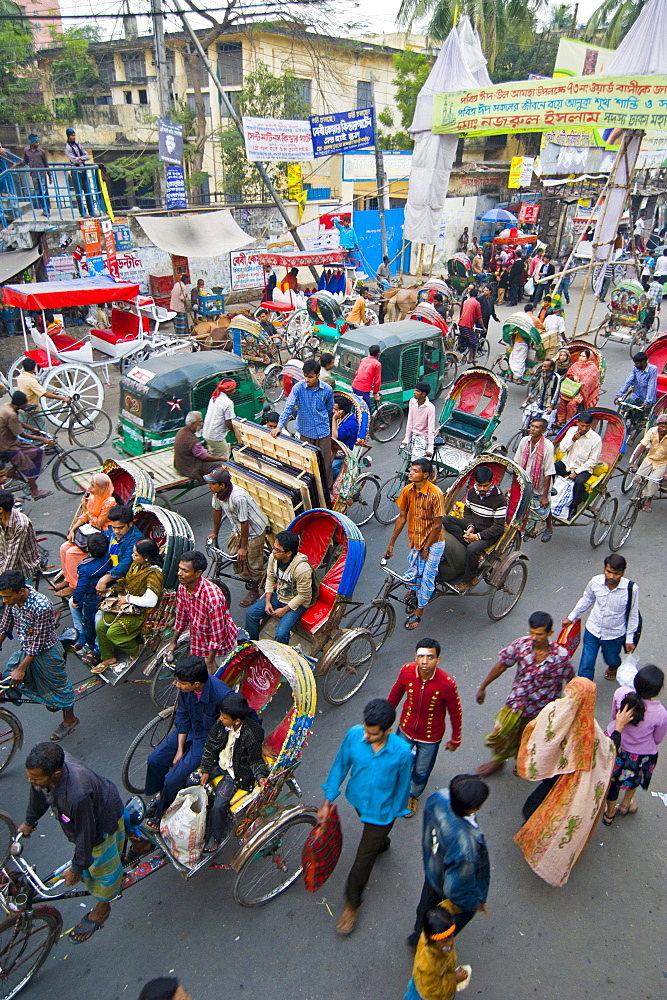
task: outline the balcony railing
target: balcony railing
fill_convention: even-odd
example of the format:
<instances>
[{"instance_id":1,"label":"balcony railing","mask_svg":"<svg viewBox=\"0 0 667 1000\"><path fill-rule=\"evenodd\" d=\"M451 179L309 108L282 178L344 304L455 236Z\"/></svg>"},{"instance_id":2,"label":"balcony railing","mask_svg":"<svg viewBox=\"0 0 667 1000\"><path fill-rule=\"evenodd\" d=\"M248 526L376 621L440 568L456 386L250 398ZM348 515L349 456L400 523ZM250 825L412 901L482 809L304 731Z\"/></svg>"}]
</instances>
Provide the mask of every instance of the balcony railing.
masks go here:
<instances>
[{"instance_id":1,"label":"balcony railing","mask_svg":"<svg viewBox=\"0 0 667 1000\"><path fill-rule=\"evenodd\" d=\"M76 168L63 164L54 164L46 170L37 170L24 166L23 161L11 155L11 161L0 160L0 224L4 228L13 222L35 222L47 219L62 221L70 221L92 216L105 215L107 211L102 191L100 172L96 164Z\"/></svg>"}]
</instances>

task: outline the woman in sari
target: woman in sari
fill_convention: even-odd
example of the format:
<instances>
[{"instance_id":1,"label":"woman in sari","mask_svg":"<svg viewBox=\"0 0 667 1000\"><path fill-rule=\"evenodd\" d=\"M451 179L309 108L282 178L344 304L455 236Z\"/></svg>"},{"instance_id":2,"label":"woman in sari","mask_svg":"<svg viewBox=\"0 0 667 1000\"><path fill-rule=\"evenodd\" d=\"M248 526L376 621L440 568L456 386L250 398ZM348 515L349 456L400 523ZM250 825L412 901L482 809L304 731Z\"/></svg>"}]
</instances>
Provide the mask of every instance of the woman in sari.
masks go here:
<instances>
[{"instance_id":1,"label":"woman in sari","mask_svg":"<svg viewBox=\"0 0 667 1000\"><path fill-rule=\"evenodd\" d=\"M77 567L85 556L85 552L75 543L75 531L85 525L89 526L88 531L104 531L108 522L108 512L116 503L113 493L113 483L105 473L96 473L91 478L88 490L82 501L79 514L75 519L68 533L67 540L60 547L61 566L65 580L56 589L58 596L66 597L71 595L77 583Z\"/></svg>"},{"instance_id":2,"label":"woman in sari","mask_svg":"<svg viewBox=\"0 0 667 1000\"><path fill-rule=\"evenodd\" d=\"M560 887L566 883L572 870L586 847L604 808L606 795L616 758L616 748L595 720L596 685L585 677L577 677L568 682L563 696L546 705L535 719L529 722L523 734L517 760L517 773L524 778L542 783L524 803L523 814L526 821L514 838L532 869L551 886Z\"/></svg>"},{"instance_id":3,"label":"woman in sari","mask_svg":"<svg viewBox=\"0 0 667 1000\"><path fill-rule=\"evenodd\" d=\"M113 607L104 611L96 629L97 638L101 661L97 666L92 667L93 673L102 673L110 666L121 672L127 661L135 657L139 649L139 637L144 620L149 610L157 605L163 589L162 559L157 544L148 538L136 543L133 550L131 566L125 576L117 580L109 589L107 597L117 597ZM119 653L124 657L124 662L119 662Z\"/></svg>"},{"instance_id":4,"label":"woman in sari","mask_svg":"<svg viewBox=\"0 0 667 1000\"><path fill-rule=\"evenodd\" d=\"M567 371L566 377L574 382L579 383L581 387L574 397L568 399L563 396L564 390L561 383L561 398L558 410L557 426L562 426L575 416L579 407L586 411L598 403L600 388L600 372L597 359L588 348L584 348L578 360Z\"/></svg>"}]
</instances>

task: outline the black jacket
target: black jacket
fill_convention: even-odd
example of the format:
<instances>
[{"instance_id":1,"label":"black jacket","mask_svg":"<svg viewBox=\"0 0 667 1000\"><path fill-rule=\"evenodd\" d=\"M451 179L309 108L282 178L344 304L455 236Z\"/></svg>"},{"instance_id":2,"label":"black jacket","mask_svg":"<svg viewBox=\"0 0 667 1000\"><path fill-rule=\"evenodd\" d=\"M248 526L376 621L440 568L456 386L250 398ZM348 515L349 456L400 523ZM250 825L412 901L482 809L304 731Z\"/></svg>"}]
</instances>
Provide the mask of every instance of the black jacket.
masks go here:
<instances>
[{"instance_id":1,"label":"black jacket","mask_svg":"<svg viewBox=\"0 0 667 1000\"><path fill-rule=\"evenodd\" d=\"M238 788L250 791L258 780L268 776L269 768L262 757L262 747L264 735L261 725L250 718L245 718L234 746L232 759L234 772L234 780ZM219 754L227 746L228 732L223 724L219 719L210 730L204 748L200 764L201 773L211 774L218 765Z\"/></svg>"},{"instance_id":2,"label":"black jacket","mask_svg":"<svg viewBox=\"0 0 667 1000\"><path fill-rule=\"evenodd\" d=\"M525 263L522 259L517 259L513 263L509 273L509 279L510 283L518 283L523 282Z\"/></svg>"},{"instance_id":3,"label":"black jacket","mask_svg":"<svg viewBox=\"0 0 667 1000\"><path fill-rule=\"evenodd\" d=\"M482 320L485 327L487 329L491 317L497 322L499 322L498 318L495 312L495 301L492 297L488 297L485 295L481 295L478 300L482 311Z\"/></svg>"},{"instance_id":4,"label":"black jacket","mask_svg":"<svg viewBox=\"0 0 667 1000\"><path fill-rule=\"evenodd\" d=\"M54 790L48 794L31 785L25 823L30 826L35 826L40 818L51 808L68 840L76 845L71 867L78 874L91 866L93 860L92 849L102 843L106 836L115 832L123 812L123 804L119 793L114 783L90 770L86 765L65 751L65 759L60 780Z\"/></svg>"}]
</instances>

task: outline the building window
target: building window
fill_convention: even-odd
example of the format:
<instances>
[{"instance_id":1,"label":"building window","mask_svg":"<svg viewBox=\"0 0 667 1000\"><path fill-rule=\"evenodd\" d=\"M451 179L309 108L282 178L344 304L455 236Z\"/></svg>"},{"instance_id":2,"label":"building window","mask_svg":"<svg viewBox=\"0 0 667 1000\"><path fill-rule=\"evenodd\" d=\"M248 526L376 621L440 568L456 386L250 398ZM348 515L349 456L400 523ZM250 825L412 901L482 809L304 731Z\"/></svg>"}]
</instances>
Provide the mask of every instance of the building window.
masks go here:
<instances>
[{"instance_id":1,"label":"building window","mask_svg":"<svg viewBox=\"0 0 667 1000\"><path fill-rule=\"evenodd\" d=\"M111 95L103 95L95 97L95 104L99 106L108 106L112 104L112 100Z\"/></svg>"},{"instance_id":2,"label":"building window","mask_svg":"<svg viewBox=\"0 0 667 1000\"><path fill-rule=\"evenodd\" d=\"M224 43L217 46L218 56L218 75L223 86L241 86L243 82L243 59L242 44L238 43Z\"/></svg>"},{"instance_id":3,"label":"building window","mask_svg":"<svg viewBox=\"0 0 667 1000\"><path fill-rule=\"evenodd\" d=\"M115 79L115 67L113 55L105 55L100 58L97 64L97 67L100 78L107 83L112 83Z\"/></svg>"},{"instance_id":4,"label":"building window","mask_svg":"<svg viewBox=\"0 0 667 1000\"><path fill-rule=\"evenodd\" d=\"M145 55L143 51L132 51L130 52L121 52L121 58L124 66L125 78L128 81L138 80L146 77L146 70Z\"/></svg>"},{"instance_id":5,"label":"building window","mask_svg":"<svg viewBox=\"0 0 667 1000\"><path fill-rule=\"evenodd\" d=\"M134 104L133 103L133 98L132 91L124 91L124 96L125 104L130 105Z\"/></svg>"},{"instance_id":6,"label":"building window","mask_svg":"<svg viewBox=\"0 0 667 1000\"><path fill-rule=\"evenodd\" d=\"M202 93L204 105L205 116L210 118L211 114L210 95L207 93ZM188 92L187 97L189 110L196 113L195 95Z\"/></svg>"},{"instance_id":7,"label":"building window","mask_svg":"<svg viewBox=\"0 0 667 1000\"><path fill-rule=\"evenodd\" d=\"M372 89L370 81L357 81L357 101L356 105L357 109L363 109L371 106L372 98Z\"/></svg>"},{"instance_id":8,"label":"building window","mask_svg":"<svg viewBox=\"0 0 667 1000\"><path fill-rule=\"evenodd\" d=\"M167 48L166 51L166 64L167 74L170 80L173 80L175 76L175 53L173 49Z\"/></svg>"},{"instance_id":9,"label":"building window","mask_svg":"<svg viewBox=\"0 0 667 1000\"><path fill-rule=\"evenodd\" d=\"M208 86L208 72L204 64L198 56L197 58L197 65L199 82L200 88ZM187 60L186 59L185 65L187 81L189 87L193 87L194 85L193 75Z\"/></svg>"},{"instance_id":10,"label":"building window","mask_svg":"<svg viewBox=\"0 0 667 1000\"><path fill-rule=\"evenodd\" d=\"M143 89L138 90L139 104L142 105L148 105L148 97L147 90Z\"/></svg>"},{"instance_id":11,"label":"building window","mask_svg":"<svg viewBox=\"0 0 667 1000\"><path fill-rule=\"evenodd\" d=\"M241 91L225 91L226 95L233 109L240 115L240 109L239 104L241 95ZM225 118L229 117L227 109L223 103L221 98L219 96L220 110L220 115Z\"/></svg>"},{"instance_id":12,"label":"building window","mask_svg":"<svg viewBox=\"0 0 667 1000\"><path fill-rule=\"evenodd\" d=\"M310 110L311 106L311 79L301 79L297 78L295 82L297 86L298 92L301 98Z\"/></svg>"}]
</instances>

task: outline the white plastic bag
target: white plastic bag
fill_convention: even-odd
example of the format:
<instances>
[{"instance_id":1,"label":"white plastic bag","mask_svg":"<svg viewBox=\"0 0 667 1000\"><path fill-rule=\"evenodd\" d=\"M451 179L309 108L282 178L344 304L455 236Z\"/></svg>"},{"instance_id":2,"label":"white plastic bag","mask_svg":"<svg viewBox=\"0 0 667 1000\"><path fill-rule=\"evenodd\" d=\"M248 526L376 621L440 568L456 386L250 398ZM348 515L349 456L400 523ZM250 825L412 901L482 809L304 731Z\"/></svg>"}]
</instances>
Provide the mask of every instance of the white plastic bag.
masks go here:
<instances>
[{"instance_id":1,"label":"white plastic bag","mask_svg":"<svg viewBox=\"0 0 667 1000\"><path fill-rule=\"evenodd\" d=\"M621 663L617 670L616 679L619 686L633 688L635 676L639 668L639 658L633 653L628 653L623 656Z\"/></svg>"},{"instance_id":2,"label":"white plastic bag","mask_svg":"<svg viewBox=\"0 0 667 1000\"><path fill-rule=\"evenodd\" d=\"M160 832L170 852L175 859L188 867L193 867L201 857L205 834L207 805L207 792L202 786L181 789L172 804L163 816L160 826Z\"/></svg>"},{"instance_id":3,"label":"white plastic bag","mask_svg":"<svg viewBox=\"0 0 667 1000\"><path fill-rule=\"evenodd\" d=\"M551 497L551 507L552 513L556 516L565 516L566 520L569 516L569 508L571 504L573 496L574 485L571 479L558 476L554 476L553 487L557 490L557 495Z\"/></svg>"}]
</instances>

